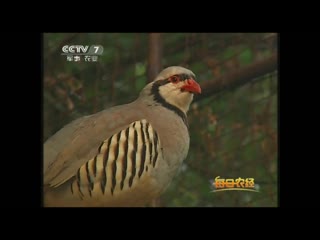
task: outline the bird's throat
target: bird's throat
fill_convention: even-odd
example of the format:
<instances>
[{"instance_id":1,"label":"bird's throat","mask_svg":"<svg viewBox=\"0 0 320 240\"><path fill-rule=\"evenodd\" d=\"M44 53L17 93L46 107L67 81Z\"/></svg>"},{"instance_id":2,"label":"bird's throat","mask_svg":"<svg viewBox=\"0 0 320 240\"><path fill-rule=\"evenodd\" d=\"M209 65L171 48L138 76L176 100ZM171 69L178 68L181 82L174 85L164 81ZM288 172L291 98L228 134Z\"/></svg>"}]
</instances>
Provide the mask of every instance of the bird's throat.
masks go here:
<instances>
[{"instance_id":1,"label":"bird's throat","mask_svg":"<svg viewBox=\"0 0 320 240\"><path fill-rule=\"evenodd\" d=\"M189 104L190 104L192 100L192 96L191 94L191 99L186 99L189 103L187 108L185 108L178 106L181 104L176 105L171 102L170 100L168 101L166 101L164 97L160 94L160 86L165 85L167 82L167 80L158 80L160 81L156 81L152 86L151 91L151 95L153 95L153 100L161 105L166 108L174 112L179 116L180 116L187 127L188 127L188 123L186 115L187 110L188 112Z\"/></svg>"}]
</instances>

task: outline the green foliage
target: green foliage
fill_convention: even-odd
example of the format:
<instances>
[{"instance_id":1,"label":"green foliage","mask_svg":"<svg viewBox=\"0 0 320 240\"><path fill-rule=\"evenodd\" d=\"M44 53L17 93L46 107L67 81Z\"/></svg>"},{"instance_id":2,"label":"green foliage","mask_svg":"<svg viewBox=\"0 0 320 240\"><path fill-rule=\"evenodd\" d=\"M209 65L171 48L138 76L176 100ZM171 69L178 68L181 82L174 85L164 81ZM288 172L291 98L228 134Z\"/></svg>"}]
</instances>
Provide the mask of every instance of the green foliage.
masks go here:
<instances>
[{"instance_id":1,"label":"green foliage","mask_svg":"<svg viewBox=\"0 0 320 240\"><path fill-rule=\"evenodd\" d=\"M227 48L226 48L224 52L222 52L222 56L224 60L229 59L233 57L235 53L235 46L231 46Z\"/></svg>"},{"instance_id":2,"label":"green foliage","mask_svg":"<svg viewBox=\"0 0 320 240\"><path fill-rule=\"evenodd\" d=\"M146 74L146 64L140 63L136 63L135 68L135 74L137 77L142 76Z\"/></svg>"},{"instance_id":3,"label":"green foliage","mask_svg":"<svg viewBox=\"0 0 320 240\"><path fill-rule=\"evenodd\" d=\"M146 76L141 76L137 78L136 79L136 83L135 87L138 92L139 92L143 89L147 82L147 80Z\"/></svg>"},{"instance_id":4,"label":"green foliage","mask_svg":"<svg viewBox=\"0 0 320 240\"><path fill-rule=\"evenodd\" d=\"M251 63L253 59L253 57L252 50L249 48L240 53L238 58L240 62L240 63L245 65Z\"/></svg>"}]
</instances>

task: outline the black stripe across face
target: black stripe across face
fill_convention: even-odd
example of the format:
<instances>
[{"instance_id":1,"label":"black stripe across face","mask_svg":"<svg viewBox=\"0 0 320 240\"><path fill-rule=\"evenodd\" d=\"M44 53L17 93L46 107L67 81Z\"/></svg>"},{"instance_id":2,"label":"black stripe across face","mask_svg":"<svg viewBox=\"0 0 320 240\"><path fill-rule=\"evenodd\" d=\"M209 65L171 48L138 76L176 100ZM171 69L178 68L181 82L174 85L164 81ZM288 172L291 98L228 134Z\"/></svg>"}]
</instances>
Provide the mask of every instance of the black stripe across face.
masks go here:
<instances>
[{"instance_id":1,"label":"black stripe across face","mask_svg":"<svg viewBox=\"0 0 320 240\"><path fill-rule=\"evenodd\" d=\"M192 79L196 80L196 77L194 75L190 76L187 74L180 74L179 77L182 81L192 78Z\"/></svg>"},{"instance_id":2,"label":"black stripe across face","mask_svg":"<svg viewBox=\"0 0 320 240\"><path fill-rule=\"evenodd\" d=\"M139 173L138 175L139 177L140 178L143 172L144 168L146 153L146 143L144 133L145 129L143 129L143 125L140 121L140 126L142 141L142 146L141 159L141 163Z\"/></svg>"},{"instance_id":3,"label":"black stripe across face","mask_svg":"<svg viewBox=\"0 0 320 240\"><path fill-rule=\"evenodd\" d=\"M158 102L160 104L164 107L174 112L179 116L180 116L183 121L188 128L188 124L186 114L181 110L177 107L169 103L161 96L159 91L159 87L170 83L171 82L167 80L169 79L162 79L164 80L159 80L154 82L151 89L151 93L154 97L154 101Z\"/></svg>"}]
</instances>

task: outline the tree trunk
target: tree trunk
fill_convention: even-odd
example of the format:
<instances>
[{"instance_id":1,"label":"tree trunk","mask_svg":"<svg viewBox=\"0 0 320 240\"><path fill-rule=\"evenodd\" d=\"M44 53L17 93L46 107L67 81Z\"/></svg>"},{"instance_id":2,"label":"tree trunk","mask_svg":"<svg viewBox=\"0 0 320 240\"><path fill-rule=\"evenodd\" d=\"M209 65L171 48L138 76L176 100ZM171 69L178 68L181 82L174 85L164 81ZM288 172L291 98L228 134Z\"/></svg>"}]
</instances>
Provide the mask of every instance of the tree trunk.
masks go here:
<instances>
[{"instance_id":1,"label":"tree trunk","mask_svg":"<svg viewBox=\"0 0 320 240\"><path fill-rule=\"evenodd\" d=\"M162 69L162 44L161 33L150 33L149 36L149 46L148 59L148 63L147 82L151 82Z\"/></svg>"}]
</instances>

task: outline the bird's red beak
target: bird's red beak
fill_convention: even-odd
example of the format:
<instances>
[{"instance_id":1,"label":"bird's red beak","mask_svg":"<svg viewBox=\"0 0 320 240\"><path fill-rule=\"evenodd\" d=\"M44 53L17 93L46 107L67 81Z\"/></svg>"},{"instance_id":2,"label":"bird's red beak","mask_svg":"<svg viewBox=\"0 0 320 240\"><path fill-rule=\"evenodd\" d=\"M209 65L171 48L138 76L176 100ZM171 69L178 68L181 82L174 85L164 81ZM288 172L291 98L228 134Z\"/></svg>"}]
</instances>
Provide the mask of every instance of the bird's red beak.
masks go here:
<instances>
[{"instance_id":1,"label":"bird's red beak","mask_svg":"<svg viewBox=\"0 0 320 240\"><path fill-rule=\"evenodd\" d=\"M193 79L188 79L185 81L185 85L184 85L180 88L185 91L187 91L191 93L196 93L200 94L201 93L201 89L199 84Z\"/></svg>"}]
</instances>

